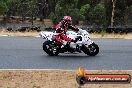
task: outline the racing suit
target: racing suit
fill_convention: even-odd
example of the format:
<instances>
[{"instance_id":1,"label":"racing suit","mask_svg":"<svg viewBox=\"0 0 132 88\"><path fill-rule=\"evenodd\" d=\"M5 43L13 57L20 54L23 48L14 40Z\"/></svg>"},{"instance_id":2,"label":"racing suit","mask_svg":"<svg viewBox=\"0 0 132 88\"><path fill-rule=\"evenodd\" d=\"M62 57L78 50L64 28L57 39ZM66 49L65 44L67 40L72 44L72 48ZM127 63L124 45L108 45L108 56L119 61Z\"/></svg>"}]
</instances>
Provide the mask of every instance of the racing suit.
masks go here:
<instances>
[{"instance_id":1,"label":"racing suit","mask_svg":"<svg viewBox=\"0 0 132 88\"><path fill-rule=\"evenodd\" d=\"M76 31L80 31L79 30L76 26L66 24L65 25L63 21L61 22L60 23L56 25L56 27L55 34L56 32L55 39L57 40L58 44L64 44L62 40L67 40L65 41L73 42L74 40L66 36L66 33L67 29L71 29Z\"/></svg>"}]
</instances>

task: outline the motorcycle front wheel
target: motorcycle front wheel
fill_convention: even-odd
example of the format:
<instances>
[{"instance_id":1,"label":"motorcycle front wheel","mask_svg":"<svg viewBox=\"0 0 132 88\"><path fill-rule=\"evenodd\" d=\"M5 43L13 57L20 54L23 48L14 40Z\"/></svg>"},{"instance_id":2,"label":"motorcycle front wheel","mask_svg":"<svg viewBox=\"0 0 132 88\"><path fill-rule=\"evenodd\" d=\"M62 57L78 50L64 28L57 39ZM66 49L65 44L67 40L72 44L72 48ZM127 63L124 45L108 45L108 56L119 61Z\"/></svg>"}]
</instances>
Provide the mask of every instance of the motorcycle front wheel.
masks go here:
<instances>
[{"instance_id":1,"label":"motorcycle front wheel","mask_svg":"<svg viewBox=\"0 0 132 88\"><path fill-rule=\"evenodd\" d=\"M87 48L84 44L82 47L82 51L86 54L90 56L94 56L98 54L99 52L99 48L97 44L94 43L90 44Z\"/></svg>"},{"instance_id":2,"label":"motorcycle front wheel","mask_svg":"<svg viewBox=\"0 0 132 88\"><path fill-rule=\"evenodd\" d=\"M59 54L59 50L58 46L55 46L53 42L49 41L45 41L43 44L43 50L50 56L57 56Z\"/></svg>"}]
</instances>

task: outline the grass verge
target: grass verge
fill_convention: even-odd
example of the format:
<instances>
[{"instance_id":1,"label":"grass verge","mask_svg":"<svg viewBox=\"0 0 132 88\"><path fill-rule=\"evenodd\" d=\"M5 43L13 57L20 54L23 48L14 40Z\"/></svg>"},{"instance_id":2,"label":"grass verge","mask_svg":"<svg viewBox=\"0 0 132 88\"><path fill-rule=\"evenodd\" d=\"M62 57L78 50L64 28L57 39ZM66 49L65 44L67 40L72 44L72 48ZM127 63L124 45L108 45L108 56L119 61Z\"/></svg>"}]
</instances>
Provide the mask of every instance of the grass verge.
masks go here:
<instances>
[{"instance_id":1,"label":"grass verge","mask_svg":"<svg viewBox=\"0 0 132 88\"><path fill-rule=\"evenodd\" d=\"M90 34L91 38L132 38L132 33L124 34L117 34L111 33L113 34L103 33L104 34L100 33L92 33ZM12 32L4 31L0 31L0 36L39 36L39 33L37 32L32 31L28 32Z\"/></svg>"}]
</instances>

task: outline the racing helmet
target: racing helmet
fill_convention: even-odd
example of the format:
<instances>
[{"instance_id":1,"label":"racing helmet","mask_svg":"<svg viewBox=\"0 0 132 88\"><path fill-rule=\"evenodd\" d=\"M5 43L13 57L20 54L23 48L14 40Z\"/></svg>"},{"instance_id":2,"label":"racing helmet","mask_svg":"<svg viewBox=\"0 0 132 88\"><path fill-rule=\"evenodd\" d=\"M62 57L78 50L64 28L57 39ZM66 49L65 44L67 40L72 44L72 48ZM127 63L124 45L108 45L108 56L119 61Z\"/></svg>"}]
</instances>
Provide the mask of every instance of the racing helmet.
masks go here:
<instances>
[{"instance_id":1,"label":"racing helmet","mask_svg":"<svg viewBox=\"0 0 132 88\"><path fill-rule=\"evenodd\" d=\"M69 16L64 16L62 20L63 20L64 23L71 25L72 23L72 18Z\"/></svg>"}]
</instances>

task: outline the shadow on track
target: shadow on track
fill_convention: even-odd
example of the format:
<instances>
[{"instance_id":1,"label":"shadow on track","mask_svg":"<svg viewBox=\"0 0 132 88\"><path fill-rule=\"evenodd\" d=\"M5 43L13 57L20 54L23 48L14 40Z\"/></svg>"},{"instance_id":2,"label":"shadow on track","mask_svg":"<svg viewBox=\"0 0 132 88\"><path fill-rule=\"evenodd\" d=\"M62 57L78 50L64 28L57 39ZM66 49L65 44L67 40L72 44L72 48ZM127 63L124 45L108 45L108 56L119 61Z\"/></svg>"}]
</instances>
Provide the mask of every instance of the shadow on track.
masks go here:
<instances>
[{"instance_id":1,"label":"shadow on track","mask_svg":"<svg viewBox=\"0 0 132 88\"><path fill-rule=\"evenodd\" d=\"M57 56L52 56L46 55L45 57L49 59L49 58L52 59L98 59L100 56L99 55L95 56L90 56L83 54L60 54Z\"/></svg>"}]
</instances>

